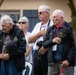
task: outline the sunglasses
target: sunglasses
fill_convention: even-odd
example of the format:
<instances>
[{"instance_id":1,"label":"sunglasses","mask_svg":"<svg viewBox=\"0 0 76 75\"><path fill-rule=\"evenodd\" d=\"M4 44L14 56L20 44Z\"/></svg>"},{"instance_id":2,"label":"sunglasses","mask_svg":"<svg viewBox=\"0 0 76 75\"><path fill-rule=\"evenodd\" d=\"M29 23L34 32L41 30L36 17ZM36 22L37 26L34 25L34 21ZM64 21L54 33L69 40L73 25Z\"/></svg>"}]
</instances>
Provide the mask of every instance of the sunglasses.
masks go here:
<instances>
[{"instance_id":1,"label":"sunglasses","mask_svg":"<svg viewBox=\"0 0 76 75\"><path fill-rule=\"evenodd\" d=\"M28 22L26 22L18 22L18 24L24 24Z\"/></svg>"},{"instance_id":2,"label":"sunglasses","mask_svg":"<svg viewBox=\"0 0 76 75\"><path fill-rule=\"evenodd\" d=\"M42 14L44 12L39 12L36 14Z\"/></svg>"}]
</instances>

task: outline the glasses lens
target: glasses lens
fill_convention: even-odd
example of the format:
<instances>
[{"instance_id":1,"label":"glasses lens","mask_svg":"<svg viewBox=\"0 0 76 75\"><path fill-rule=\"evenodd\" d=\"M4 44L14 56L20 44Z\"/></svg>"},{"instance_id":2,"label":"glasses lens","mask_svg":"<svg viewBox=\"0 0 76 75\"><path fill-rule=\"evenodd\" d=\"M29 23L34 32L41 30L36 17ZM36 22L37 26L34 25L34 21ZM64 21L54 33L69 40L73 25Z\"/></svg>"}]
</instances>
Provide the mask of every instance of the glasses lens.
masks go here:
<instances>
[{"instance_id":1,"label":"glasses lens","mask_svg":"<svg viewBox=\"0 0 76 75\"><path fill-rule=\"evenodd\" d=\"M25 24L27 22L19 22L19 24Z\"/></svg>"},{"instance_id":2,"label":"glasses lens","mask_svg":"<svg viewBox=\"0 0 76 75\"><path fill-rule=\"evenodd\" d=\"M38 14L42 14L42 12L38 12Z\"/></svg>"}]
</instances>

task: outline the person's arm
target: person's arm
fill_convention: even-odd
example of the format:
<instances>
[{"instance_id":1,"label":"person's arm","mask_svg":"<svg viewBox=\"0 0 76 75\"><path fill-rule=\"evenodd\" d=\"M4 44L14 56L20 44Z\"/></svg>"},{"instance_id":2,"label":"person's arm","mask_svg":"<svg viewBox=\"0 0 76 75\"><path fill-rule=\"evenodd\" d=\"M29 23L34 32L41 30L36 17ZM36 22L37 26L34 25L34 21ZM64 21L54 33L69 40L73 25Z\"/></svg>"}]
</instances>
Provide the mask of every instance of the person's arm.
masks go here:
<instances>
[{"instance_id":1,"label":"person's arm","mask_svg":"<svg viewBox=\"0 0 76 75\"><path fill-rule=\"evenodd\" d=\"M61 62L61 66L64 68L68 66L73 62L75 62L75 44L74 39L72 26L70 25L68 25L69 33L69 37L70 49L68 51L67 58L63 61ZM68 45L67 44L67 46L68 46Z\"/></svg>"},{"instance_id":2,"label":"person's arm","mask_svg":"<svg viewBox=\"0 0 76 75\"><path fill-rule=\"evenodd\" d=\"M40 36L40 32L37 33L29 37L28 42L31 43L36 41Z\"/></svg>"},{"instance_id":3,"label":"person's arm","mask_svg":"<svg viewBox=\"0 0 76 75\"><path fill-rule=\"evenodd\" d=\"M43 30L39 31L39 32L35 34L30 37L29 36L28 42L31 43L36 41L40 36L44 36L46 32L45 30Z\"/></svg>"},{"instance_id":4,"label":"person's arm","mask_svg":"<svg viewBox=\"0 0 76 75\"><path fill-rule=\"evenodd\" d=\"M51 28L53 27L49 27L47 30L47 31L43 39L43 43L42 44L45 49L49 48L49 47L54 45L55 43L52 42L53 38L52 39L53 35L53 32L51 32Z\"/></svg>"},{"instance_id":5,"label":"person's arm","mask_svg":"<svg viewBox=\"0 0 76 75\"><path fill-rule=\"evenodd\" d=\"M70 24L68 30L69 28L69 36L70 48L69 52L67 56L67 61L71 62L75 60L75 44L74 39L72 26Z\"/></svg>"},{"instance_id":6,"label":"person's arm","mask_svg":"<svg viewBox=\"0 0 76 75\"><path fill-rule=\"evenodd\" d=\"M29 46L26 51L25 53L25 57L29 56L29 55L32 50L32 46Z\"/></svg>"}]
</instances>

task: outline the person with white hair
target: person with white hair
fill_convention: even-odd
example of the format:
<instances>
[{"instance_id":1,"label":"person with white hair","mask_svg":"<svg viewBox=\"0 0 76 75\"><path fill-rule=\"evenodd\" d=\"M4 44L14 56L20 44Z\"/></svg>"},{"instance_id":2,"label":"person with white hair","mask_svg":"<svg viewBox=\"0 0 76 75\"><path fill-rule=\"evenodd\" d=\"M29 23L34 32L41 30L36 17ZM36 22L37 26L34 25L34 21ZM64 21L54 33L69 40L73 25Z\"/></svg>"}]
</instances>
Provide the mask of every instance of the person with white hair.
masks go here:
<instances>
[{"instance_id":1,"label":"person with white hair","mask_svg":"<svg viewBox=\"0 0 76 75\"><path fill-rule=\"evenodd\" d=\"M47 75L48 64L47 61L47 51L44 55L39 53L39 48L41 48L41 44L43 43L41 43L43 40L43 36L44 36L46 32L48 27L52 26L53 24L52 20L50 18L50 10L49 6L45 5L41 5L40 7L39 5L38 12L38 16L41 22L37 23L32 32L29 39L30 44L32 42L36 43L33 45L34 54L33 59L34 59L33 64L34 64L33 68L34 72L33 70L34 74L35 75Z\"/></svg>"},{"instance_id":2,"label":"person with white hair","mask_svg":"<svg viewBox=\"0 0 76 75\"><path fill-rule=\"evenodd\" d=\"M72 26L64 20L64 12L62 10L58 9L57 9L53 12L52 17L52 19L53 23L54 23L52 27L49 27L44 37L43 43L42 47L43 46L41 50L40 48L40 51L43 55L47 50L48 52L48 74L46 75L74 75L74 71L75 59L75 46L73 33ZM42 49L45 49L45 51L42 51Z\"/></svg>"},{"instance_id":3,"label":"person with white hair","mask_svg":"<svg viewBox=\"0 0 76 75\"><path fill-rule=\"evenodd\" d=\"M23 30L26 40L27 44L26 46L25 59L26 63L27 62L32 66L33 63L32 58L32 49L33 43L28 43L28 39L31 33L29 32L28 31L29 25L29 21L27 17L25 15L24 17L20 17L19 21L18 22L18 27L22 30ZM25 75L29 75L29 68L30 67L26 66L26 70Z\"/></svg>"},{"instance_id":4,"label":"person with white hair","mask_svg":"<svg viewBox=\"0 0 76 75\"><path fill-rule=\"evenodd\" d=\"M0 75L22 75L22 72L25 68L25 61L24 54L26 50L26 41L24 37L25 37L23 31L19 29L16 25L13 25L13 21L11 17L9 15L5 15L1 17L1 21L0 22L1 22L2 30L0 30Z\"/></svg>"}]
</instances>

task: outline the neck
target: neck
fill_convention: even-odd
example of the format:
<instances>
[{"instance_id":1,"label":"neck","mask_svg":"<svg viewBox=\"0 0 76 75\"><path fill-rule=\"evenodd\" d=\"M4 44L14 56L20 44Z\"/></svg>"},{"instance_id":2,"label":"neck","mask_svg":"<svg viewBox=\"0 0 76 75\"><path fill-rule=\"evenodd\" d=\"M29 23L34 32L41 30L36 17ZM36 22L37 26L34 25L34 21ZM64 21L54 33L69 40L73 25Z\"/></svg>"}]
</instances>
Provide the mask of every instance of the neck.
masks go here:
<instances>
[{"instance_id":1,"label":"neck","mask_svg":"<svg viewBox=\"0 0 76 75\"><path fill-rule=\"evenodd\" d=\"M61 22L57 25L55 26L59 27L60 26L65 22L63 21Z\"/></svg>"},{"instance_id":2,"label":"neck","mask_svg":"<svg viewBox=\"0 0 76 75\"><path fill-rule=\"evenodd\" d=\"M24 33L25 36L27 33L27 31L23 31Z\"/></svg>"},{"instance_id":3,"label":"neck","mask_svg":"<svg viewBox=\"0 0 76 75\"><path fill-rule=\"evenodd\" d=\"M46 24L49 20L48 18L47 20L43 20L42 23L42 25Z\"/></svg>"}]
</instances>

